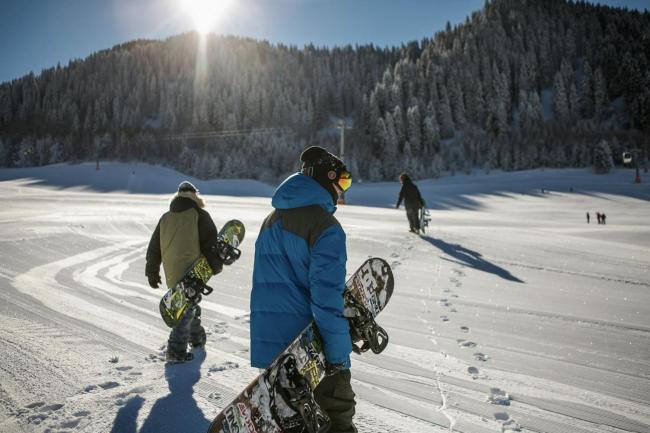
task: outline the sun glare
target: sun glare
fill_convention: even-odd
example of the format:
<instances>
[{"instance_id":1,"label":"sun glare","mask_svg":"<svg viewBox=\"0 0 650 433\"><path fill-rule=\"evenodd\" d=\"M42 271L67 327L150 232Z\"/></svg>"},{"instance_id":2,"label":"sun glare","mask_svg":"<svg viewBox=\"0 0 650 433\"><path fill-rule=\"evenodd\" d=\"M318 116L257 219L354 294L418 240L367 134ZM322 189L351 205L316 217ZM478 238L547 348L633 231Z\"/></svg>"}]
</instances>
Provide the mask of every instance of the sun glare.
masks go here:
<instances>
[{"instance_id":1,"label":"sun glare","mask_svg":"<svg viewBox=\"0 0 650 433\"><path fill-rule=\"evenodd\" d=\"M220 18L222 18L230 6L232 2L231 0L179 0L183 10L191 19L197 31L204 34L212 31Z\"/></svg>"}]
</instances>

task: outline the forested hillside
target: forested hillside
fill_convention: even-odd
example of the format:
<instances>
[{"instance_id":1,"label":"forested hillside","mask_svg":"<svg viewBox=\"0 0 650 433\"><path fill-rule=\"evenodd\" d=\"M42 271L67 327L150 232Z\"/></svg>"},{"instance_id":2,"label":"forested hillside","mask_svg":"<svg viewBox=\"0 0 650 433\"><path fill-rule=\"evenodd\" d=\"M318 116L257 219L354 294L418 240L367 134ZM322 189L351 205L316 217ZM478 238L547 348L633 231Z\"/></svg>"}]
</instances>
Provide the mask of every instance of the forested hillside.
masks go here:
<instances>
[{"instance_id":1,"label":"forested hillside","mask_svg":"<svg viewBox=\"0 0 650 433\"><path fill-rule=\"evenodd\" d=\"M459 24L424 40L389 49L366 46L334 48L290 47L242 38L185 34L162 41L135 41L59 66L0 85L0 166L24 166L100 158L159 162L200 177L246 177L272 181L296 168L296 154L307 144L320 144L335 149L339 140L334 119L345 118L352 129L346 132L348 164L360 179L392 179L404 169L419 177L435 176L443 170L470 170L476 167L513 170L544 166L589 166L599 140L606 139L615 159L625 149L650 147L650 14L559 0L494 0Z\"/></svg>"}]
</instances>

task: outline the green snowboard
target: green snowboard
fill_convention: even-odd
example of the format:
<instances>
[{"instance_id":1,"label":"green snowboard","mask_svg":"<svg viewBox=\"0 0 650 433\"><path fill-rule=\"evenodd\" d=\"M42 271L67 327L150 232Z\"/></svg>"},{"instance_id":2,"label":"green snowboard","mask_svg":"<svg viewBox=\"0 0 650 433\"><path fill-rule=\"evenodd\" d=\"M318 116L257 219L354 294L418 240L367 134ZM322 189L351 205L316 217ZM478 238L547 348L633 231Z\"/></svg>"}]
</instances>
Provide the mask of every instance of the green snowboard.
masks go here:
<instances>
[{"instance_id":1,"label":"green snowboard","mask_svg":"<svg viewBox=\"0 0 650 433\"><path fill-rule=\"evenodd\" d=\"M207 284L213 273L207 260L202 254L187 270L179 282L173 287L168 290L159 303L159 308L161 316L165 322L170 328L174 328L182 317L190 302L201 296L210 294L213 290ZM245 235L245 226L238 220L230 220L223 226L218 235L217 245L224 258L224 264L230 264L239 257L240 253L238 248Z\"/></svg>"}]
</instances>

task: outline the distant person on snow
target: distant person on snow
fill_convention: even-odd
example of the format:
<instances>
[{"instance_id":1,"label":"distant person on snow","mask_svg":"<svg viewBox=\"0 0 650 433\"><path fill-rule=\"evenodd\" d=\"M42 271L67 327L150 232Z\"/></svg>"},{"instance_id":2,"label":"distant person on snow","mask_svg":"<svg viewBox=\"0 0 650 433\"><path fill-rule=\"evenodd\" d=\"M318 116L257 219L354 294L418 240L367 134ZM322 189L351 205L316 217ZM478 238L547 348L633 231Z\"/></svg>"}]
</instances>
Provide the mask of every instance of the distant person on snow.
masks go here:
<instances>
[{"instance_id":1,"label":"distant person on snow","mask_svg":"<svg viewBox=\"0 0 650 433\"><path fill-rule=\"evenodd\" d=\"M419 233L420 228L419 217L420 208L424 207L425 203L421 196L420 191L410 178L407 173L402 173L399 178L402 185L399 195L399 197L395 207L399 208L400 204L404 201L408 221L410 228L409 232Z\"/></svg>"},{"instance_id":2,"label":"distant person on snow","mask_svg":"<svg viewBox=\"0 0 650 433\"><path fill-rule=\"evenodd\" d=\"M601 224L601 216L600 212L596 212L597 223L600 224Z\"/></svg>"},{"instance_id":3,"label":"distant person on snow","mask_svg":"<svg viewBox=\"0 0 650 433\"><path fill-rule=\"evenodd\" d=\"M273 210L263 222L255 247L250 327L251 349L251 366L265 369L313 319L322 336L327 367L326 375L314 390L314 399L331 419L331 433L356 433L353 418L355 411L355 395L351 387L350 356L352 345L348 322L343 313L347 254L345 233L334 215L338 196L351 186L351 177L342 161L322 148L314 146L307 149L300 156L302 171L287 178L277 189L272 199Z\"/></svg>"},{"instance_id":4,"label":"distant person on snow","mask_svg":"<svg viewBox=\"0 0 650 433\"><path fill-rule=\"evenodd\" d=\"M605 213L601 213L601 216L602 224L606 224L606 215Z\"/></svg>"},{"instance_id":5,"label":"distant person on snow","mask_svg":"<svg viewBox=\"0 0 650 433\"><path fill-rule=\"evenodd\" d=\"M590 214L588 211L586 214L587 223L589 224L590 222Z\"/></svg>"},{"instance_id":6,"label":"distant person on snow","mask_svg":"<svg viewBox=\"0 0 650 433\"><path fill-rule=\"evenodd\" d=\"M204 209L205 204L196 187L188 181L182 181L170 204L170 210L161 217L152 235L147 251L145 272L150 286L156 289L161 282L160 267L161 261L165 272L167 288L174 287L181 279L186 271L201 255L205 256L215 275L222 271L223 264L214 246L217 240L218 231L209 213ZM173 363L188 361L193 358L192 352L187 352L188 342L193 347L204 347L206 342L206 333L201 324L201 310L198 305L199 297L197 301L191 302L177 326L171 330L167 345L166 360Z\"/></svg>"}]
</instances>

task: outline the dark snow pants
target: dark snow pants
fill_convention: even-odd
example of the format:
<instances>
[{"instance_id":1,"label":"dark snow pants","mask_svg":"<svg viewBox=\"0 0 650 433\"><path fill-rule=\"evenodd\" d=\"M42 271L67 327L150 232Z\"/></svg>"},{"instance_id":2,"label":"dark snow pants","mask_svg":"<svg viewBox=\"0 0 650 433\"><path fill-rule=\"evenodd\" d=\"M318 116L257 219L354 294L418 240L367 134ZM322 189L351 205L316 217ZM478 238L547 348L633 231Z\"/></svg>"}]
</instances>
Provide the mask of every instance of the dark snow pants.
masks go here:
<instances>
[{"instance_id":1,"label":"dark snow pants","mask_svg":"<svg viewBox=\"0 0 650 433\"><path fill-rule=\"evenodd\" d=\"M411 231L419 231L420 227L419 218L419 214L420 208L415 208L407 207L406 210L407 217Z\"/></svg>"},{"instance_id":2,"label":"dark snow pants","mask_svg":"<svg viewBox=\"0 0 650 433\"><path fill-rule=\"evenodd\" d=\"M351 375L349 370L343 370L331 376L325 376L315 389L314 394L315 400L331 419L331 427L328 433L356 433L357 430L352 421L355 411L355 395L351 386Z\"/></svg>"},{"instance_id":3,"label":"dark snow pants","mask_svg":"<svg viewBox=\"0 0 650 433\"><path fill-rule=\"evenodd\" d=\"M187 309L177 326L172 329L168 341L167 349L168 353L180 355L186 353L188 344L197 345L201 345L205 344L206 336L204 328L201 325L201 308L196 304L191 304Z\"/></svg>"}]
</instances>

